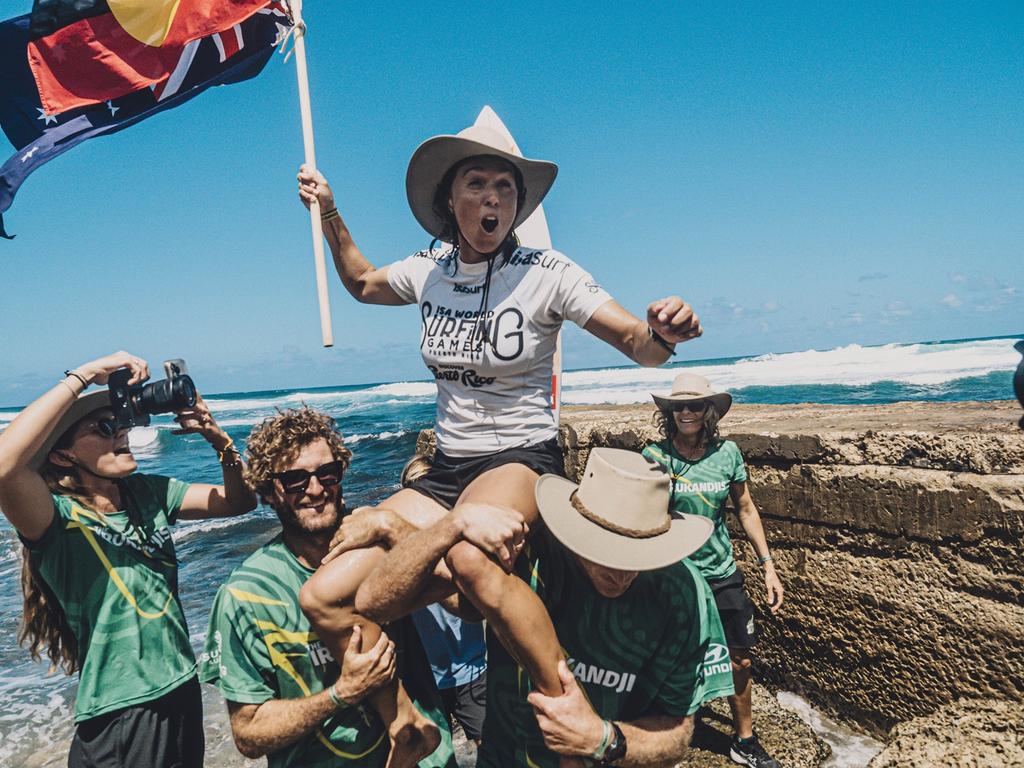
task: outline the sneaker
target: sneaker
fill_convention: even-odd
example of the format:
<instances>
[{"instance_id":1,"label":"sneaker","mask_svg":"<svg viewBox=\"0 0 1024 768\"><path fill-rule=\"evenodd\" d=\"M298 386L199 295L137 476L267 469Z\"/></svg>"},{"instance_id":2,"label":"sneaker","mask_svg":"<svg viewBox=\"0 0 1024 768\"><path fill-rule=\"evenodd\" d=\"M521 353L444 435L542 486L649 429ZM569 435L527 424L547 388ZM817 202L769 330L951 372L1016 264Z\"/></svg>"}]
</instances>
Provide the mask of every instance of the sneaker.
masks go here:
<instances>
[{"instance_id":1,"label":"sneaker","mask_svg":"<svg viewBox=\"0 0 1024 768\"><path fill-rule=\"evenodd\" d=\"M729 756L733 762L753 768L780 768L780 764L765 751L755 734L751 739L742 741L737 738L733 740L730 746Z\"/></svg>"}]
</instances>

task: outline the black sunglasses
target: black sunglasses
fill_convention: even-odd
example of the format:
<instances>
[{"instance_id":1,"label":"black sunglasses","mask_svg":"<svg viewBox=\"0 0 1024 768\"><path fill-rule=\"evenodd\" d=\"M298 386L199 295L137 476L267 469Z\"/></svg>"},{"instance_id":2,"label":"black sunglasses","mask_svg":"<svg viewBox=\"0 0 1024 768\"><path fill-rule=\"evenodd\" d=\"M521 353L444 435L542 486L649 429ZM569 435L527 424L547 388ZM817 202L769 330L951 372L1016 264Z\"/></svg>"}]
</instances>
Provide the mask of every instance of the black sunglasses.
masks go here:
<instances>
[{"instance_id":1,"label":"black sunglasses","mask_svg":"<svg viewBox=\"0 0 1024 768\"><path fill-rule=\"evenodd\" d=\"M114 418L102 418L97 420L91 429L97 434L106 438L111 438L115 436L118 430L118 421Z\"/></svg>"},{"instance_id":2,"label":"black sunglasses","mask_svg":"<svg viewBox=\"0 0 1024 768\"><path fill-rule=\"evenodd\" d=\"M311 478L314 474L325 489L341 484L344 469L342 461L336 460L325 464L312 471L301 469L293 469L271 474L280 482L285 492L290 493L304 493L308 487Z\"/></svg>"},{"instance_id":3,"label":"black sunglasses","mask_svg":"<svg viewBox=\"0 0 1024 768\"><path fill-rule=\"evenodd\" d=\"M698 413L705 411L708 405L708 400L694 400L678 402L674 404L672 409L676 412L687 411Z\"/></svg>"}]
</instances>

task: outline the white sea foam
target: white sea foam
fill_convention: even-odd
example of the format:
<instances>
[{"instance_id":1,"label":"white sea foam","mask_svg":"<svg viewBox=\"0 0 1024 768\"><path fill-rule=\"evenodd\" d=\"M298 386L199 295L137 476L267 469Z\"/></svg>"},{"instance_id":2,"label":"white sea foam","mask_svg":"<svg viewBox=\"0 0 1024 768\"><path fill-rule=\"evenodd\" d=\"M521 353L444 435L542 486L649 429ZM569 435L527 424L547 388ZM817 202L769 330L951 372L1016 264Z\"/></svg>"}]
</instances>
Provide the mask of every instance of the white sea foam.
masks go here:
<instances>
[{"instance_id":1,"label":"white sea foam","mask_svg":"<svg viewBox=\"0 0 1024 768\"><path fill-rule=\"evenodd\" d=\"M347 435L344 439L346 444L357 443L366 440L375 439L379 440L394 439L409 434L411 430L401 430L397 431L386 431L378 433L374 433Z\"/></svg>"},{"instance_id":2,"label":"white sea foam","mask_svg":"<svg viewBox=\"0 0 1024 768\"><path fill-rule=\"evenodd\" d=\"M809 726L816 734L832 747L832 756L823 764L824 768L861 768L869 763L871 759L881 751L884 746L882 742L855 731L844 725L833 720L816 709L798 695L788 692L779 692L776 697L780 705L795 714Z\"/></svg>"},{"instance_id":3,"label":"white sea foam","mask_svg":"<svg viewBox=\"0 0 1024 768\"><path fill-rule=\"evenodd\" d=\"M731 390L754 386L771 387L810 385L865 385L886 381L934 387L959 379L986 375L994 371L1013 371L1021 357L1013 349L1014 340L994 340L937 344L892 344L876 347L847 346L825 351L810 350L802 352L763 355L728 363L690 366L685 369L709 378L716 387ZM630 368L575 371L566 374L564 380L564 402L572 404L647 402L652 391L667 390L679 368Z\"/></svg>"},{"instance_id":4,"label":"white sea foam","mask_svg":"<svg viewBox=\"0 0 1024 768\"><path fill-rule=\"evenodd\" d=\"M379 385L366 390L367 394L404 398L432 399L436 394L436 385L431 382L398 382L390 384Z\"/></svg>"}]
</instances>

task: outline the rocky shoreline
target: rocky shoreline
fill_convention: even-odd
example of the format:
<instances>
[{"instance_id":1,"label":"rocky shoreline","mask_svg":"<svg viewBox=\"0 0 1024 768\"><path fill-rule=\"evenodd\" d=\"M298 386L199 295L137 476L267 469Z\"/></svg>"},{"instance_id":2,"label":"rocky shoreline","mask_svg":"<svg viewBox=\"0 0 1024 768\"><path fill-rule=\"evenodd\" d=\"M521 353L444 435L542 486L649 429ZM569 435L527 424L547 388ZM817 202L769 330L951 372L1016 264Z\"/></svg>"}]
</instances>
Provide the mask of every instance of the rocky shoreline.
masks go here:
<instances>
[{"instance_id":1,"label":"rocky shoreline","mask_svg":"<svg viewBox=\"0 0 1024 768\"><path fill-rule=\"evenodd\" d=\"M1017 428L1020 406L1009 401L982 403L902 403L880 406L736 405L720 426L723 435L738 442L747 460L753 497L760 509L787 593L786 607L776 619L762 612L757 680L771 690L794 690L824 711L891 742L873 766L1024 765L1005 760L1021 747L1021 719L992 713L1024 711L1024 434ZM580 474L592 447L607 446L638 450L657 437L650 406L587 406L563 410L562 435L569 477ZM958 732L958 743L973 745L974 758L944 758L927 747L941 723ZM764 740L781 755L811 731L796 719ZM750 546L740 544L736 553L756 605L764 605ZM829 749L811 735L806 749L783 764L819 766ZM715 737L694 741L708 755L688 764L715 765ZM762 702L775 697L758 694L764 713L756 727L780 721ZM970 701L971 718L958 714L961 701ZM1003 730L989 728L994 719L1007 723ZM430 439L425 433L419 448L428 450ZM744 540L737 525L734 540Z\"/></svg>"}]
</instances>

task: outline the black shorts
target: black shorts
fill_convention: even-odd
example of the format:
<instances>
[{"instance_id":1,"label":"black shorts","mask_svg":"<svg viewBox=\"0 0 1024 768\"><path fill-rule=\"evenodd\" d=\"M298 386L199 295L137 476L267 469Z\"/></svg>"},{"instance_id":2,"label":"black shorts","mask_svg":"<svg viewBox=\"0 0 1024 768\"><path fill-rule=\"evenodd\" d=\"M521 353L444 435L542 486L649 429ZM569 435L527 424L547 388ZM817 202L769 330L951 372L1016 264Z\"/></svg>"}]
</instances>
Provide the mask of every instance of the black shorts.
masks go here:
<instances>
[{"instance_id":1,"label":"black shorts","mask_svg":"<svg viewBox=\"0 0 1024 768\"><path fill-rule=\"evenodd\" d=\"M68 757L68 768L202 768L205 745L201 691L198 678L194 678L161 697L152 701L118 710L83 721L77 726Z\"/></svg>"},{"instance_id":2,"label":"black shorts","mask_svg":"<svg viewBox=\"0 0 1024 768\"><path fill-rule=\"evenodd\" d=\"M555 474L565 477L564 456L555 438L543 442L504 450L496 453L470 457L450 457L438 450L435 454L431 468L428 472L413 482L410 487L436 501L448 510L452 509L468 485L484 472L503 465L515 463L522 464L540 474Z\"/></svg>"},{"instance_id":3,"label":"black shorts","mask_svg":"<svg viewBox=\"0 0 1024 768\"><path fill-rule=\"evenodd\" d=\"M486 669L468 683L441 690L440 692L444 709L449 718L453 718L460 724L468 740L480 742L482 729L486 708Z\"/></svg>"},{"instance_id":4,"label":"black shorts","mask_svg":"<svg viewBox=\"0 0 1024 768\"><path fill-rule=\"evenodd\" d=\"M737 569L732 575L716 581L708 580L716 601L728 646L737 649L751 649L756 642L757 634L754 616L754 606L744 590L744 575Z\"/></svg>"}]
</instances>

